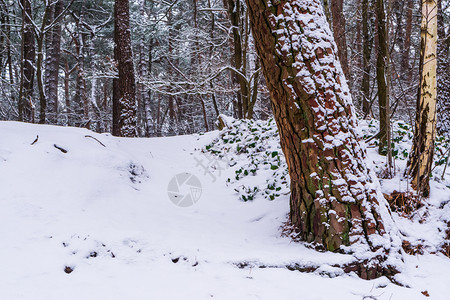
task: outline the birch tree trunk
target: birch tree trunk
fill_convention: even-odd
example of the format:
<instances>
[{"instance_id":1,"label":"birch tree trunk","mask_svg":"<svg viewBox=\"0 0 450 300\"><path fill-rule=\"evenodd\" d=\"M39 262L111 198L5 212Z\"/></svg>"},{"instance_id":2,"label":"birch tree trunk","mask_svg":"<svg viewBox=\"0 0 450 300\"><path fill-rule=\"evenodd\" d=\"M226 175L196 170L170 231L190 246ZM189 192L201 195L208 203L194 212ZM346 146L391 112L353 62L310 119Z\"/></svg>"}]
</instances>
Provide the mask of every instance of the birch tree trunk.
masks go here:
<instances>
[{"instance_id":1,"label":"birch tree trunk","mask_svg":"<svg viewBox=\"0 0 450 300\"><path fill-rule=\"evenodd\" d=\"M434 149L434 144L436 132L436 113L437 91L436 73L437 69L437 12L437 0L424 0L422 4L421 39L420 58L420 83L417 101L415 129L415 135L412 149L408 163L407 173L412 179L411 183L413 188L417 190L421 196L428 197L430 192L429 181L433 161Z\"/></svg>"},{"instance_id":2,"label":"birch tree trunk","mask_svg":"<svg viewBox=\"0 0 450 300\"><path fill-rule=\"evenodd\" d=\"M115 30L114 34L116 47L115 50L115 58L118 70L117 90L114 94L113 105L118 113L114 116L118 119L112 124L117 124L117 132L115 132L118 136L129 137L136 137L136 91L134 70L131 43L131 39L129 15L129 0L116 0L114 10L114 25Z\"/></svg>"},{"instance_id":3,"label":"birch tree trunk","mask_svg":"<svg viewBox=\"0 0 450 300\"><path fill-rule=\"evenodd\" d=\"M385 261L389 253L395 253L391 231L393 225L386 202L376 193L377 179L365 163L366 153L360 144L360 137L355 128L357 124L348 87L338 60L337 49L320 0L301 1L247 0L256 47L262 62L264 73L271 96L272 107L280 134L281 145L288 164L291 181L290 220L303 240L323 249L354 254L358 261L344 270L354 271L364 278L372 278L395 273L395 268ZM358 254L361 250L368 256L363 257Z\"/></svg>"}]
</instances>

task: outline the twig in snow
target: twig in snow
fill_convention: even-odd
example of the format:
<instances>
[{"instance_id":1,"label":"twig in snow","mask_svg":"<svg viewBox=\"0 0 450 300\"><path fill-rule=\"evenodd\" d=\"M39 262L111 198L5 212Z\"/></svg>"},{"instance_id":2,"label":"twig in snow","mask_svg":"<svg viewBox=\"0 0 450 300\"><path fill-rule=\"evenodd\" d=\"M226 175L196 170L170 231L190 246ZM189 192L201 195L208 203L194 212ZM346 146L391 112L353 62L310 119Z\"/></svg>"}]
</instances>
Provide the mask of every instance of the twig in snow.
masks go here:
<instances>
[{"instance_id":1,"label":"twig in snow","mask_svg":"<svg viewBox=\"0 0 450 300\"><path fill-rule=\"evenodd\" d=\"M85 135L86 138L91 138L95 140L101 145L104 147L106 147L103 143L96 138L90 135Z\"/></svg>"},{"instance_id":2,"label":"twig in snow","mask_svg":"<svg viewBox=\"0 0 450 300\"><path fill-rule=\"evenodd\" d=\"M32 145L33 145L38 141L39 137L38 134L36 138L31 144Z\"/></svg>"},{"instance_id":3,"label":"twig in snow","mask_svg":"<svg viewBox=\"0 0 450 300\"><path fill-rule=\"evenodd\" d=\"M65 149L61 147L56 145L55 143L54 146L54 147L64 153L65 153L69 152Z\"/></svg>"}]
</instances>

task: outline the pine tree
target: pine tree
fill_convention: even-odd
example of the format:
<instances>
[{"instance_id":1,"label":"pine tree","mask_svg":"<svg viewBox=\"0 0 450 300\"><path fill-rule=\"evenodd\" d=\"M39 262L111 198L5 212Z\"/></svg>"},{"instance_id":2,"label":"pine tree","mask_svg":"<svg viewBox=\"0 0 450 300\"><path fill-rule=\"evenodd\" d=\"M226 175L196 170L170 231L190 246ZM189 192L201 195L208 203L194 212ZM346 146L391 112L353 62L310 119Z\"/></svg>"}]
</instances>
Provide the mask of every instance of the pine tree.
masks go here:
<instances>
[{"instance_id":1,"label":"pine tree","mask_svg":"<svg viewBox=\"0 0 450 300\"><path fill-rule=\"evenodd\" d=\"M298 230L299 236L304 240L329 251L352 252L353 246L373 254L369 259L359 258L358 263L350 269L364 278L374 278L378 276L392 274L393 268L385 263L390 247L391 237L385 228L392 223L385 200L379 197L374 187L376 179L365 163L366 154L360 143L360 138L356 130L357 123L343 72L338 63L337 48L325 17L321 0L306 1L294 0L289 1L247 0L250 11L252 28L258 52L263 64L264 74L270 91L274 115L280 132L281 145L287 161L291 180L290 221Z\"/></svg>"}]
</instances>

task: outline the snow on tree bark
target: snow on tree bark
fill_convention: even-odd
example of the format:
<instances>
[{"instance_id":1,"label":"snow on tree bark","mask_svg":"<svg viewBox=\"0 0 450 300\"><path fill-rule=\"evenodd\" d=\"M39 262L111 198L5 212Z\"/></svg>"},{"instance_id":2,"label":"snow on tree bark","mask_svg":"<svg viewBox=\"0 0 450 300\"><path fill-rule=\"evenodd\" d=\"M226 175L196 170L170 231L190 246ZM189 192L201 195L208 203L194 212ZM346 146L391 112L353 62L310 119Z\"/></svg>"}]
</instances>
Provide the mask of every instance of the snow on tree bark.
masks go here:
<instances>
[{"instance_id":1,"label":"snow on tree bark","mask_svg":"<svg viewBox=\"0 0 450 300\"><path fill-rule=\"evenodd\" d=\"M288 164L291 180L290 219L302 239L326 250L351 253L357 258L357 263L345 270L357 272L363 279L395 274L395 268L387 260L388 256L398 257L399 243L387 204L377 191L379 185L375 175L365 163L366 153L360 142L360 138L348 88L337 55L337 48L326 20L320 0L294 0L288 1L266 0L247 0L250 11L251 23L258 53L262 60L264 73L271 95L273 112L280 132L281 144Z\"/></svg>"},{"instance_id":2,"label":"snow on tree bark","mask_svg":"<svg viewBox=\"0 0 450 300\"><path fill-rule=\"evenodd\" d=\"M114 34L115 38L115 56L118 72L118 78L116 81L118 91L114 93L113 100L114 109L117 113L114 115L116 119L112 121L114 127L113 134L126 137L136 137L136 126L137 122L136 115L136 93L135 78L132 53L129 14L129 0L116 0L114 14L115 30Z\"/></svg>"},{"instance_id":3,"label":"snow on tree bark","mask_svg":"<svg viewBox=\"0 0 450 300\"><path fill-rule=\"evenodd\" d=\"M411 185L424 197L428 197L430 189L429 182L433 162L434 148L434 142L436 134L436 113L437 91L436 73L437 69L437 4L436 0L426 0L422 2L421 46L420 53L420 83L417 102L415 129L415 135L408 165L407 173L412 179Z\"/></svg>"}]
</instances>

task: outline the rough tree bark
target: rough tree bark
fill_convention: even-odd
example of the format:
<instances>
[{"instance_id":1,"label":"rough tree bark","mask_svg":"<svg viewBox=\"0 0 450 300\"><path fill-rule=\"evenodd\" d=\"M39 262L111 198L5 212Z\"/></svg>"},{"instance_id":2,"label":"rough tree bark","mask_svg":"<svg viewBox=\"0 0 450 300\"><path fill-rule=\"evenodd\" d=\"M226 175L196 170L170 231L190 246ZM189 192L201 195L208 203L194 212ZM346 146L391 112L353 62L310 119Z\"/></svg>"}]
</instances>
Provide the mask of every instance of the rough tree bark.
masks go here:
<instances>
[{"instance_id":1,"label":"rough tree bark","mask_svg":"<svg viewBox=\"0 0 450 300\"><path fill-rule=\"evenodd\" d=\"M35 73L34 69L35 59L35 45L33 28L32 19L31 20L32 15L31 4L30 0L21 0L22 12L22 33L21 74L21 78L18 109L19 113L19 121L34 122L33 86Z\"/></svg>"},{"instance_id":2,"label":"rough tree bark","mask_svg":"<svg viewBox=\"0 0 450 300\"><path fill-rule=\"evenodd\" d=\"M117 126L113 132L116 136L132 137L136 137L136 93L135 80L131 42L131 38L129 16L129 0L116 0L114 10L114 27L115 47L115 59L117 64L118 74L118 81L116 79L117 91L114 95L113 104L117 112L114 116L117 120L113 120L113 125Z\"/></svg>"},{"instance_id":3,"label":"rough tree bark","mask_svg":"<svg viewBox=\"0 0 450 300\"><path fill-rule=\"evenodd\" d=\"M433 162L434 148L434 144L436 133L436 112L437 90L436 74L437 68L437 22L437 0L423 0L422 5L421 41L420 58L420 84L418 94L416 111L415 132L413 145L408 162L407 174L412 178L412 186L421 196L428 197L430 189L429 182Z\"/></svg>"},{"instance_id":4,"label":"rough tree bark","mask_svg":"<svg viewBox=\"0 0 450 300\"><path fill-rule=\"evenodd\" d=\"M377 179L365 162L366 153L360 144L360 137L355 129L357 125L348 88L343 72L338 63L337 48L324 14L321 0L295 0L287 1L265 0L247 0L250 11L252 29L271 97L273 111L280 134L282 148L288 164L291 181L290 212L290 221L298 230L299 237L323 249L354 254L358 262L345 269L355 271L364 279L395 273L395 269L386 262L387 255L397 253L391 241L394 235L390 233L393 225L386 202L376 192ZM362 257L358 254L361 249L368 256Z\"/></svg>"}]
</instances>

